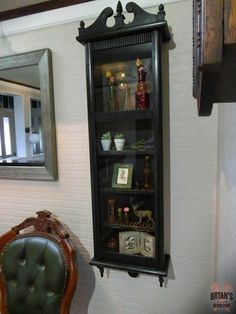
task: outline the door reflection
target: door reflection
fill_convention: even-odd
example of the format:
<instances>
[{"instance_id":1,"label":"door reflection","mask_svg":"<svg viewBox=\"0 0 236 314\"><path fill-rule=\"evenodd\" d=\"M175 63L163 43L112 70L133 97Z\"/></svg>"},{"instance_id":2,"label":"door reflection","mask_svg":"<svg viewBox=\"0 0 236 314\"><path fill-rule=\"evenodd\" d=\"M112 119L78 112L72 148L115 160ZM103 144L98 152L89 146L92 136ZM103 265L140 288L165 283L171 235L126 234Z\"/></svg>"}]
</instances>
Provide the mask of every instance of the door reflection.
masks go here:
<instances>
[{"instance_id":1,"label":"door reflection","mask_svg":"<svg viewBox=\"0 0 236 314\"><path fill-rule=\"evenodd\" d=\"M42 121L41 99L39 73L38 65L27 66L0 71L0 147L0 161L2 164L6 163L25 164L29 163L30 165L35 164L40 165L44 163L44 157Z\"/></svg>"},{"instance_id":2,"label":"door reflection","mask_svg":"<svg viewBox=\"0 0 236 314\"><path fill-rule=\"evenodd\" d=\"M36 143L32 143L32 153L34 156L37 155L43 154L43 150L42 131L42 120L41 107L41 103L40 99L37 99L31 98L31 119L32 131L36 133L34 134L38 134L38 140Z\"/></svg>"}]
</instances>

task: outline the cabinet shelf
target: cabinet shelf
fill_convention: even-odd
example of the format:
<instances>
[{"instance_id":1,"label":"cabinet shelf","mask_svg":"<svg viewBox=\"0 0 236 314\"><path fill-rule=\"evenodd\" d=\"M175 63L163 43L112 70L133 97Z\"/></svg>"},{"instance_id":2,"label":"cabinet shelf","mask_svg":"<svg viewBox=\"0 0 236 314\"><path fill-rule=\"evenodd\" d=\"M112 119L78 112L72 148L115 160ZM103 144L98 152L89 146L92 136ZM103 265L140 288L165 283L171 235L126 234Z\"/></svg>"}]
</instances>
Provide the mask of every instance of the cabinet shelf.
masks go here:
<instances>
[{"instance_id":1,"label":"cabinet shelf","mask_svg":"<svg viewBox=\"0 0 236 314\"><path fill-rule=\"evenodd\" d=\"M97 122L114 121L120 121L139 120L143 120L152 119L153 117L153 109L147 109L145 110L131 110L127 111L111 112L95 112L93 116L95 121Z\"/></svg>"},{"instance_id":2,"label":"cabinet shelf","mask_svg":"<svg viewBox=\"0 0 236 314\"><path fill-rule=\"evenodd\" d=\"M128 263L116 262L114 261L110 262L107 260L93 258L90 262L90 264L99 268L102 278L104 273L104 268L107 267L113 269L117 269L127 271L130 276L133 277L137 277L140 273L152 275L155 275L159 277L160 285L162 288L164 279L162 278L167 276L169 265L170 260L170 256L169 255L165 255L164 259L164 263L162 267L156 268L158 267L145 267L144 265L140 266L135 265Z\"/></svg>"},{"instance_id":3,"label":"cabinet shelf","mask_svg":"<svg viewBox=\"0 0 236 314\"><path fill-rule=\"evenodd\" d=\"M127 150L119 151L115 150L111 150L109 151L99 151L98 154L99 156L104 157L119 156L132 155L130 156L134 155L138 156L139 155L143 156L144 155L152 155L154 154L153 150Z\"/></svg>"},{"instance_id":4,"label":"cabinet shelf","mask_svg":"<svg viewBox=\"0 0 236 314\"><path fill-rule=\"evenodd\" d=\"M139 231L151 232L155 232L155 226L150 226L150 224L148 224L144 223L140 226L137 225L137 222L134 222L129 224L119 223L118 221L114 221L114 223L105 222L103 223L103 227L107 228L116 229L128 230Z\"/></svg>"},{"instance_id":5,"label":"cabinet shelf","mask_svg":"<svg viewBox=\"0 0 236 314\"><path fill-rule=\"evenodd\" d=\"M132 189L123 189L107 188L102 188L100 189L101 193L108 194L129 194L146 195L152 195L154 194L154 190L148 190Z\"/></svg>"}]
</instances>

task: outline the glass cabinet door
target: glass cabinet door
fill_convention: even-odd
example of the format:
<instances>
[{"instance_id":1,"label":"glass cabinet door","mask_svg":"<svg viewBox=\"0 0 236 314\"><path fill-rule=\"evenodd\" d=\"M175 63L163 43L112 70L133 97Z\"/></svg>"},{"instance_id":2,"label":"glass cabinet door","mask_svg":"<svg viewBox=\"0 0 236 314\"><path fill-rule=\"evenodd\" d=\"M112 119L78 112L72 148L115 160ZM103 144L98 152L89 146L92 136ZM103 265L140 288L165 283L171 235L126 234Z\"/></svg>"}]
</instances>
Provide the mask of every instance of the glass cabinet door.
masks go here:
<instances>
[{"instance_id":1,"label":"glass cabinet door","mask_svg":"<svg viewBox=\"0 0 236 314\"><path fill-rule=\"evenodd\" d=\"M94 51L93 53L94 71L93 75L94 81L94 95L93 110L95 114L94 124L96 140L96 153L97 157L96 166L98 194L97 212L100 223L98 227L100 240L98 244L100 258L110 259L114 261L143 265L155 266L158 246L157 218L158 212L158 198L155 192L158 186L156 163L155 132L155 124L153 112L153 108L157 105L152 86L154 71L152 65L152 43L146 43L137 45L130 45L125 47Z\"/></svg>"}]
</instances>

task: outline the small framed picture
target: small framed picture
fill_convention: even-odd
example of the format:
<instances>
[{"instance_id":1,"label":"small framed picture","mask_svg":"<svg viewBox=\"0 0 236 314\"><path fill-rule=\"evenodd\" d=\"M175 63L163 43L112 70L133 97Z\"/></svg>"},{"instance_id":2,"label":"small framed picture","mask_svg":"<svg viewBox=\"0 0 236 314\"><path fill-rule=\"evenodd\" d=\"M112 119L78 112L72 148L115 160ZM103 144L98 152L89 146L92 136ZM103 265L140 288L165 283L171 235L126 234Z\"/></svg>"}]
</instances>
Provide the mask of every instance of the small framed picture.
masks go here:
<instances>
[{"instance_id":1,"label":"small framed picture","mask_svg":"<svg viewBox=\"0 0 236 314\"><path fill-rule=\"evenodd\" d=\"M146 257L155 257L155 237L149 234L150 233L135 231L126 231L124 232L119 232L119 252L123 254L140 254Z\"/></svg>"},{"instance_id":2,"label":"small framed picture","mask_svg":"<svg viewBox=\"0 0 236 314\"><path fill-rule=\"evenodd\" d=\"M131 188L132 182L133 168L133 164L129 163L125 164L119 163L115 163L114 166L113 171L112 184L112 188Z\"/></svg>"},{"instance_id":3,"label":"small framed picture","mask_svg":"<svg viewBox=\"0 0 236 314\"><path fill-rule=\"evenodd\" d=\"M129 231L127 232L120 232L119 235L119 252L123 254L135 254L140 253L140 236L138 231Z\"/></svg>"}]
</instances>

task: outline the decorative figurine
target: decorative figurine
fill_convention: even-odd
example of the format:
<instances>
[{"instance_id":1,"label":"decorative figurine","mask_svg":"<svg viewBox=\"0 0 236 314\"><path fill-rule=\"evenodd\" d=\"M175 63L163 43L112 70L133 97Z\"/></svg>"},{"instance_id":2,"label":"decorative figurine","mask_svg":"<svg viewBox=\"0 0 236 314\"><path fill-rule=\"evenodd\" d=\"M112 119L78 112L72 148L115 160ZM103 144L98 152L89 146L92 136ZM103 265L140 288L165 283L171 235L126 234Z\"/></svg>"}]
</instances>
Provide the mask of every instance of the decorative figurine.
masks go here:
<instances>
[{"instance_id":1,"label":"decorative figurine","mask_svg":"<svg viewBox=\"0 0 236 314\"><path fill-rule=\"evenodd\" d=\"M147 71L145 69L140 59L138 58L137 57L136 64L138 72L138 79L136 95L136 109L139 109L144 110L148 108L149 108L149 94L147 93L146 80L146 75Z\"/></svg>"},{"instance_id":2,"label":"decorative figurine","mask_svg":"<svg viewBox=\"0 0 236 314\"><path fill-rule=\"evenodd\" d=\"M108 222L110 223L114 223L115 217L115 199L108 199L107 202L107 212Z\"/></svg>"},{"instance_id":3,"label":"decorative figurine","mask_svg":"<svg viewBox=\"0 0 236 314\"><path fill-rule=\"evenodd\" d=\"M144 175L144 189L149 190L152 188L150 181L151 167L150 169L149 162L150 156L145 156L145 166L143 171Z\"/></svg>"},{"instance_id":4,"label":"decorative figurine","mask_svg":"<svg viewBox=\"0 0 236 314\"><path fill-rule=\"evenodd\" d=\"M150 221L154 227L155 223L152 217L152 211L150 210L138 210L138 208L142 206L144 203L144 201L143 201L139 203L133 203L133 201L131 197L130 203L132 207L134 215L139 218L138 224L136 225L141 225L143 221L144 218L146 218L146 226Z\"/></svg>"}]
</instances>

